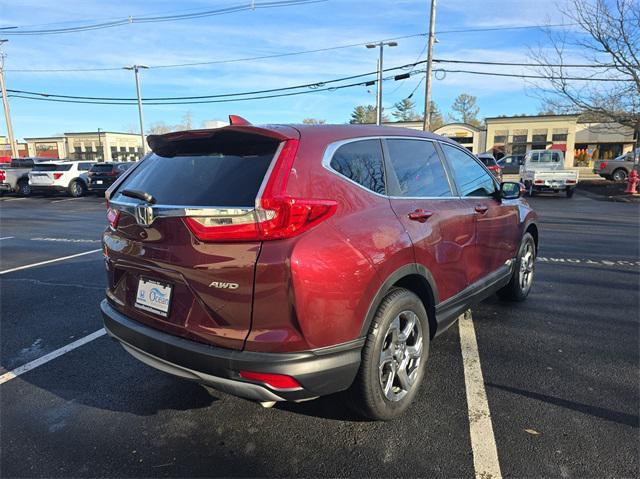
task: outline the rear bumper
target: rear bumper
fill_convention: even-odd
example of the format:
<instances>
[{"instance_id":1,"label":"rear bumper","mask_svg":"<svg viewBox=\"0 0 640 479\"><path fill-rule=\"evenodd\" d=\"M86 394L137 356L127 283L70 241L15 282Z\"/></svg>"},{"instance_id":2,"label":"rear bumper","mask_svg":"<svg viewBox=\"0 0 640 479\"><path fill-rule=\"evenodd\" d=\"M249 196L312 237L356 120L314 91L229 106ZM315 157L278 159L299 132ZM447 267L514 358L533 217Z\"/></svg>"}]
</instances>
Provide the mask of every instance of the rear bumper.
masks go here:
<instances>
[{"instance_id":1,"label":"rear bumper","mask_svg":"<svg viewBox=\"0 0 640 479\"><path fill-rule=\"evenodd\" d=\"M126 350L138 359L151 366L174 375L194 380L231 394L259 401L298 401L334 393L348 388L355 378L359 367L363 340L359 340L333 347L295 353L266 353L223 349L177 337L149 327L126 317L114 309L105 298L100 305L105 327L108 334L120 342ZM302 387L298 389L278 390L261 383L245 380L239 376L240 370L288 375L296 379Z\"/></svg>"},{"instance_id":2,"label":"rear bumper","mask_svg":"<svg viewBox=\"0 0 640 479\"><path fill-rule=\"evenodd\" d=\"M6 183L0 183L0 191L13 191L13 189L10 184Z\"/></svg>"},{"instance_id":3,"label":"rear bumper","mask_svg":"<svg viewBox=\"0 0 640 479\"><path fill-rule=\"evenodd\" d=\"M63 192L67 191L67 188L63 186L57 185L34 185L30 184L30 188L32 192L45 192L49 191Z\"/></svg>"}]
</instances>

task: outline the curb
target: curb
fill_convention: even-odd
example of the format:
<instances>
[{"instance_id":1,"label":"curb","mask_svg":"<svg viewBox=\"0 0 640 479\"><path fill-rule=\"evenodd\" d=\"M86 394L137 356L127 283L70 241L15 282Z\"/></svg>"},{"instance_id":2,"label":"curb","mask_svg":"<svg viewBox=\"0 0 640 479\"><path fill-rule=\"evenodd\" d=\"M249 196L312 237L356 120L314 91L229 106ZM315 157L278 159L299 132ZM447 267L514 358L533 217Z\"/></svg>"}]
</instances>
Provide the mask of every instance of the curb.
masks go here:
<instances>
[{"instance_id":1,"label":"curb","mask_svg":"<svg viewBox=\"0 0 640 479\"><path fill-rule=\"evenodd\" d=\"M599 201L608 201L624 203L640 203L640 195L631 195L631 194L616 196L610 196L600 195L587 191L576 188L575 192L583 196Z\"/></svg>"}]
</instances>

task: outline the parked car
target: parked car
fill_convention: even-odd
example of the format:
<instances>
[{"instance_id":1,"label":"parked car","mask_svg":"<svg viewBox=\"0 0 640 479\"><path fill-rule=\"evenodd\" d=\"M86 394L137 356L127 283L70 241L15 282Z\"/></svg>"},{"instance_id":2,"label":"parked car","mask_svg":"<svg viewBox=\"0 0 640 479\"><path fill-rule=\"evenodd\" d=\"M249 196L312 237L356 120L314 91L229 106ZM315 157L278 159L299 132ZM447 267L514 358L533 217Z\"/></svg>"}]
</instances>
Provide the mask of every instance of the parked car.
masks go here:
<instances>
[{"instance_id":1,"label":"parked car","mask_svg":"<svg viewBox=\"0 0 640 479\"><path fill-rule=\"evenodd\" d=\"M504 157L497 161L498 165L502 168L502 174L519 174L520 165L521 165L525 155L510 155Z\"/></svg>"},{"instance_id":2,"label":"parked car","mask_svg":"<svg viewBox=\"0 0 640 479\"><path fill-rule=\"evenodd\" d=\"M28 196L31 192L29 184L28 174L35 165L46 161L50 161L50 159L31 157L13 158L9 164L0 168L0 192L12 192L16 193L20 196Z\"/></svg>"},{"instance_id":3,"label":"parked car","mask_svg":"<svg viewBox=\"0 0 640 479\"><path fill-rule=\"evenodd\" d=\"M152 154L125 173L106 193L109 205L103 243L108 280L106 299L100 304L106 330L132 355L151 366L270 406L276 401L301 401L348 389L351 403L363 416L378 420L394 419L409 407L423 379L431 340L451 326L462 312L495 292L509 300L524 301L532 285L538 238L535 213L520 196L519 183L498 183L486 167L463 147L441 136L402 128L344 125L254 126L234 116L229 127L148 136Z\"/></svg>"},{"instance_id":4,"label":"parked car","mask_svg":"<svg viewBox=\"0 0 640 479\"><path fill-rule=\"evenodd\" d=\"M556 150L531 150L526 154L520 169L520 173L521 181L531 197L538 192L552 192L557 193L563 190L568 198L572 197L576 186L578 182L578 170L564 169L564 155L562 151Z\"/></svg>"},{"instance_id":5,"label":"parked car","mask_svg":"<svg viewBox=\"0 0 640 479\"><path fill-rule=\"evenodd\" d=\"M611 160L598 160L594 161L593 172L604 178L617 181L624 181L628 178L629 174L634 167L634 165L637 165L640 157L640 148L636 148L635 152L628 152L617 157Z\"/></svg>"},{"instance_id":6,"label":"parked car","mask_svg":"<svg viewBox=\"0 0 640 479\"><path fill-rule=\"evenodd\" d=\"M29 184L32 192L65 192L74 197L79 197L84 195L88 188L87 181L87 177L82 175L88 172L95 162L79 161L55 161L36 164L29 174Z\"/></svg>"},{"instance_id":7,"label":"parked car","mask_svg":"<svg viewBox=\"0 0 640 479\"><path fill-rule=\"evenodd\" d=\"M114 183L117 178L134 164L133 162L112 163L97 163L92 166L88 173L87 183L88 185L88 191L103 193Z\"/></svg>"},{"instance_id":8,"label":"parked car","mask_svg":"<svg viewBox=\"0 0 640 479\"><path fill-rule=\"evenodd\" d=\"M494 157L491 153L481 153L476 156L499 181L502 181L502 177L503 173L501 168Z\"/></svg>"}]
</instances>

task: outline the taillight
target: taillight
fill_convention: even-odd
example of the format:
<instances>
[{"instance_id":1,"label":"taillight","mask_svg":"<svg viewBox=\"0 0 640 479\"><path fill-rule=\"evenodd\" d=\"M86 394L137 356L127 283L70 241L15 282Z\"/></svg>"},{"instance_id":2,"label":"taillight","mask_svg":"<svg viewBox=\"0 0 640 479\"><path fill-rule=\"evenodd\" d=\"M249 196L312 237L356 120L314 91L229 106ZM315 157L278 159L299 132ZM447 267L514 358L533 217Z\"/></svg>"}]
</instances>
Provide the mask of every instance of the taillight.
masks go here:
<instances>
[{"instance_id":1,"label":"taillight","mask_svg":"<svg viewBox=\"0 0 640 479\"><path fill-rule=\"evenodd\" d=\"M188 227L200 241L260 241L290 238L311 228L332 215L337 210L337 202L332 200L303 198L296 197L286 194L286 186L298 146L298 140L287 140L284 144L261 196L256 199L255 210L236 215L201 217L189 217L185 219Z\"/></svg>"},{"instance_id":2,"label":"taillight","mask_svg":"<svg viewBox=\"0 0 640 479\"><path fill-rule=\"evenodd\" d=\"M254 372L250 371L240 371L239 375L241 378L261 382L274 389L284 390L301 389L301 386L296 379L290 376L279 374Z\"/></svg>"},{"instance_id":3,"label":"taillight","mask_svg":"<svg viewBox=\"0 0 640 479\"><path fill-rule=\"evenodd\" d=\"M566 180L566 183L569 184L576 184L576 180Z\"/></svg>"},{"instance_id":4,"label":"taillight","mask_svg":"<svg viewBox=\"0 0 640 479\"><path fill-rule=\"evenodd\" d=\"M4 182L6 178L6 175L5 170L0 170L0 181Z\"/></svg>"},{"instance_id":5,"label":"taillight","mask_svg":"<svg viewBox=\"0 0 640 479\"><path fill-rule=\"evenodd\" d=\"M544 180L536 180L535 179L534 184L544 184Z\"/></svg>"},{"instance_id":6,"label":"taillight","mask_svg":"<svg viewBox=\"0 0 640 479\"><path fill-rule=\"evenodd\" d=\"M110 207L107 210L107 219L109 224L111 228L115 230L117 227L120 216L120 211Z\"/></svg>"},{"instance_id":7,"label":"taillight","mask_svg":"<svg viewBox=\"0 0 640 479\"><path fill-rule=\"evenodd\" d=\"M53 177L55 181L56 180L60 179L63 175L63 173L53 173Z\"/></svg>"},{"instance_id":8,"label":"taillight","mask_svg":"<svg viewBox=\"0 0 640 479\"><path fill-rule=\"evenodd\" d=\"M607 163L605 162L600 162L599 167L599 169L602 169L606 167L607 165Z\"/></svg>"}]
</instances>

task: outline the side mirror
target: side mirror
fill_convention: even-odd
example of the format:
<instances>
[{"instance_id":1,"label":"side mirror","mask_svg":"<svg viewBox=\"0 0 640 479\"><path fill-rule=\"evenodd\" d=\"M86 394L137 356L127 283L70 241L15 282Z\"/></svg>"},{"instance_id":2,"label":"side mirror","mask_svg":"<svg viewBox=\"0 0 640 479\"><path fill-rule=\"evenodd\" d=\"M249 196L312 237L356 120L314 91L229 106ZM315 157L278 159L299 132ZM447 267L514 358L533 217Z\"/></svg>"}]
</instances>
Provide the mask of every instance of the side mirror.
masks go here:
<instances>
[{"instance_id":1,"label":"side mirror","mask_svg":"<svg viewBox=\"0 0 640 479\"><path fill-rule=\"evenodd\" d=\"M503 182L500 186L500 198L508 200L514 199L518 199L521 195L521 184L517 182Z\"/></svg>"}]
</instances>

